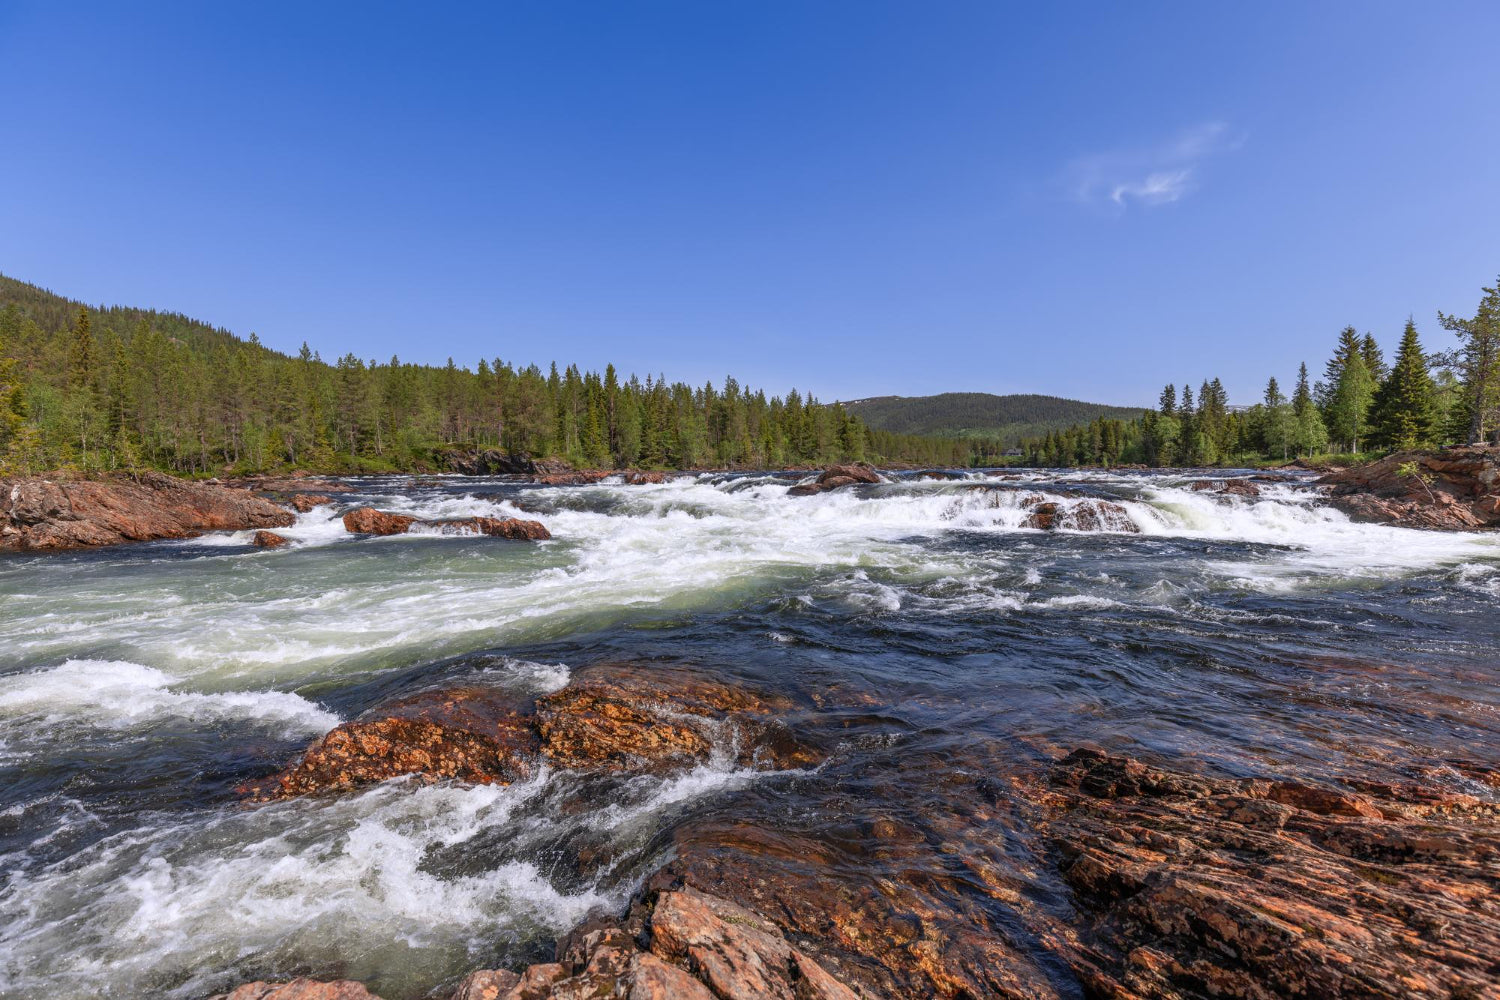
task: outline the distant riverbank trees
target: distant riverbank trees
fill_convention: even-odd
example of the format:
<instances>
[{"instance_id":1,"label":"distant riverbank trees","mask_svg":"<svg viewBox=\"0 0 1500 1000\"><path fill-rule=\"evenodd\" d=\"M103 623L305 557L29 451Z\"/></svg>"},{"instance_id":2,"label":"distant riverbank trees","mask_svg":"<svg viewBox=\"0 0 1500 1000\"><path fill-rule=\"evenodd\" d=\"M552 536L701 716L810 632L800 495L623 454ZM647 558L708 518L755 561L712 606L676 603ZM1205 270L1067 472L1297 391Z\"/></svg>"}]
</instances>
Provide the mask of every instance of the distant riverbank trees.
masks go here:
<instances>
[{"instance_id":1,"label":"distant riverbank trees","mask_svg":"<svg viewBox=\"0 0 1500 1000\"><path fill-rule=\"evenodd\" d=\"M1134 464L1157 466L1243 465L1330 453L1410 450L1457 443L1500 442L1500 283L1487 288L1472 319L1439 313L1439 324L1459 337L1457 348L1428 355L1423 351L1414 320L1407 319L1393 363L1388 365L1376 338L1347 327L1340 333L1321 380L1312 385L1304 362L1289 399L1274 376L1268 381L1261 401L1250 407L1231 408L1218 378L1201 382L1195 399L1191 385L1165 387L1156 409L1133 421L1097 420L1025 441L1023 448L1027 465L1050 467Z\"/></svg>"},{"instance_id":2,"label":"distant riverbank trees","mask_svg":"<svg viewBox=\"0 0 1500 1000\"><path fill-rule=\"evenodd\" d=\"M774 397L727 378L722 385L691 386L659 377L622 377L611 364L601 373L483 359L472 367L369 360L349 354L328 365L307 345L292 357L177 314L121 308L91 310L30 285L0 277L0 463L14 471L42 471L64 466L96 471L148 465L181 473L246 473L293 466L330 472L413 470L432 467L441 451L456 448L498 448L535 457L557 457L588 467L772 467L863 460L943 465L968 464L972 450L968 442L871 431L839 405L826 406L796 390Z\"/></svg>"}]
</instances>

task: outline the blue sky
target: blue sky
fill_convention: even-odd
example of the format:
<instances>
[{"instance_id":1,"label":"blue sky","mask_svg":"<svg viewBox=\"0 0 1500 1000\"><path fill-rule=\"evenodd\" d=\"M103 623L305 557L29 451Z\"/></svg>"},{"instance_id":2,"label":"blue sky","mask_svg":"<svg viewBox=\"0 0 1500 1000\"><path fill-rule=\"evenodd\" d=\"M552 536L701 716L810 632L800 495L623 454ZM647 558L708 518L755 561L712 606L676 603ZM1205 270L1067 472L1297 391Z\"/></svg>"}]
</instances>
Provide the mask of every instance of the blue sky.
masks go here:
<instances>
[{"instance_id":1,"label":"blue sky","mask_svg":"<svg viewBox=\"0 0 1500 1000\"><path fill-rule=\"evenodd\" d=\"M0 3L0 271L84 300L172 308L292 351L306 339L328 359L348 351L379 359L563 361L701 381L730 374L779 392L794 385L826 399L948 391L1043 392L1124 404L1152 402L1162 383L1222 376L1235 402L1252 402L1271 373L1288 383L1301 359L1319 371L1340 327L1351 323L1393 346L1409 313L1432 348L1449 346L1435 310L1468 312L1500 269L1500 6L1494 3L1020 4L981 3L537 2L474 5Z\"/></svg>"}]
</instances>

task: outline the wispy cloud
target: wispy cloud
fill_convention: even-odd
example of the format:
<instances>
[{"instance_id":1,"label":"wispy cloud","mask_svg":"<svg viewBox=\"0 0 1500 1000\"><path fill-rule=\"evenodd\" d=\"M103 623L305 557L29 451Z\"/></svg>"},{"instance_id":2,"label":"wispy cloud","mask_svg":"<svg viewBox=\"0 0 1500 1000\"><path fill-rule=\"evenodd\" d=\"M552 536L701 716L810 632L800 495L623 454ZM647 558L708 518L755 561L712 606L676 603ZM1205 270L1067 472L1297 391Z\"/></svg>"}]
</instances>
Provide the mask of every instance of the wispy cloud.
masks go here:
<instances>
[{"instance_id":1,"label":"wispy cloud","mask_svg":"<svg viewBox=\"0 0 1500 1000\"><path fill-rule=\"evenodd\" d=\"M1113 150L1078 158L1067 166L1063 179L1073 199L1085 205L1108 205L1122 211L1132 205L1151 207L1177 202L1197 189L1201 163L1210 157L1238 149L1244 142L1244 135L1233 131L1223 122L1209 122L1184 131L1166 141L1150 147Z\"/></svg>"}]
</instances>

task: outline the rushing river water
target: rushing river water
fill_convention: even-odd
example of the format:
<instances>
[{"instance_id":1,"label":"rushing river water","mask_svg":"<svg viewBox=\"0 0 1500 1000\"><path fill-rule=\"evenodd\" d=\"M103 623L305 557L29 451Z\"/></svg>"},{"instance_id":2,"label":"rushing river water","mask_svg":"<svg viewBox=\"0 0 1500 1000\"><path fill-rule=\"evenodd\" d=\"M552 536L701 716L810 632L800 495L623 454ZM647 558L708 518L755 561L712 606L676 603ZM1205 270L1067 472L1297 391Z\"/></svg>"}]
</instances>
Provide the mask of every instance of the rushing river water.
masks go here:
<instances>
[{"instance_id":1,"label":"rushing river water","mask_svg":"<svg viewBox=\"0 0 1500 1000\"><path fill-rule=\"evenodd\" d=\"M500 479L354 480L347 500L434 518L501 513L542 519L555 540L538 544L437 536L351 537L327 506L300 517L287 550L253 550L246 533L0 562L0 995L18 998L204 996L249 979L305 973L365 980L390 1000L422 998L475 967L534 960L594 906L619 907L670 851L669 831L692 818L732 816L842 843L860 810L907 808L880 775L897 759L906 774L938 773L981 745L1025 770L1082 743L1181 760L1232 773L1403 776L1493 796L1464 777L1464 762L1500 765L1500 535L1430 533L1350 523L1297 480L1264 486L1259 500L1190 491L1184 475L1037 472L1018 480L894 481L803 498L785 497L790 477L706 475L656 485L543 488ZM830 714L839 731L829 763L809 772L761 773L725 760L679 774L595 783L555 770L509 788L392 782L355 793L244 807L234 786L285 765L314 737L390 697L456 681L540 693L565 685L573 669L601 660L686 662L759 688L807 693L858 692L859 713ZM1024 530L1017 486L1072 504L1081 493L1123 502L1140 534Z\"/></svg>"}]
</instances>

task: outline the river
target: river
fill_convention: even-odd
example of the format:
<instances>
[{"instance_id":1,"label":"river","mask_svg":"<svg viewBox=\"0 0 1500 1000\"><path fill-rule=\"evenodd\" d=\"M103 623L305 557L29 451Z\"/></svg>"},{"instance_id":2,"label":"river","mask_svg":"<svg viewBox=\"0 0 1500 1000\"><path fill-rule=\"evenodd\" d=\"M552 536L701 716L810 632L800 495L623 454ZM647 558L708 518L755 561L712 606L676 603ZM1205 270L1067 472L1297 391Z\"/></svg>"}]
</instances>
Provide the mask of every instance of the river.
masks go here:
<instances>
[{"instance_id":1,"label":"river","mask_svg":"<svg viewBox=\"0 0 1500 1000\"><path fill-rule=\"evenodd\" d=\"M1188 473L1029 472L1003 481L975 473L937 482L894 473L889 482L793 499L788 476L705 474L640 486L543 487L501 478L352 479L346 501L435 518L497 513L543 520L555 538L540 544L422 534L355 538L326 506L299 517L285 550L252 549L247 532L66 554L0 558L0 996L200 998L247 980L299 973L364 980L389 1000L417 1000L475 968L536 960L593 907L619 908L672 850L670 832L690 820L727 816L842 844L861 809L904 810L914 773L935 775L980 751L1025 771L1082 744L1195 763L1226 774L1410 777L1493 798L1460 765L1500 766L1500 535L1423 532L1351 523L1297 477L1263 485L1258 499L1190 490ZM599 782L551 769L510 787L391 782L358 792L246 807L234 787L280 768L329 728L397 695L461 681L538 694L562 687L575 669L601 661L688 663L743 684L820 699L856 691L860 712L829 709L831 758L818 768L773 774L720 758L682 773ZM1139 533L1026 530L1025 490L1071 505L1091 495L1122 503ZM1040 875L1024 880L1046 905L1066 908L1057 887ZM1052 971L1059 994L1077 994L1064 972Z\"/></svg>"}]
</instances>

